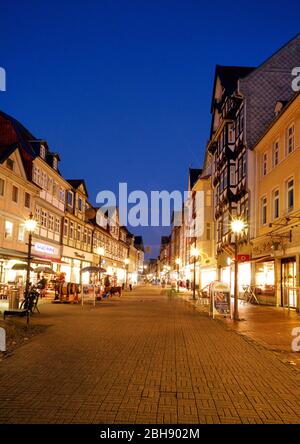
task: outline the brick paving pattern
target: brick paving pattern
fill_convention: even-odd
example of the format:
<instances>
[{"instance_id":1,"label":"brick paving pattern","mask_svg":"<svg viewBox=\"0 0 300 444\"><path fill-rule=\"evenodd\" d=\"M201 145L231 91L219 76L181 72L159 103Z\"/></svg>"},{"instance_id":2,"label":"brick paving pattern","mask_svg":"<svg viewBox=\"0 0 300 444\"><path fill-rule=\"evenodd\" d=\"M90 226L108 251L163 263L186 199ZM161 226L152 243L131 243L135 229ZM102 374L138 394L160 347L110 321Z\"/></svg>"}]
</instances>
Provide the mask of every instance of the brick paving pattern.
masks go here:
<instances>
[{"instance_id":1,"label":"brick paving pattern","mask_svg":"<svg viewBox=\"0 0 300 444\"><path fill-rule=\"evenodd\" d=\"M0 362L0 423L227 423L300 423L300 372L279 361L274 353L257 344L248 341L221 323L213 321L179 298L161 295L159 289L147 287L108 301L99 303L96 308L86 305L83 309L79 306L46 304L42 306L42 314L34 321L49 325L48 330L20 348L10 357Z\"/></svg>"}]
</instances>

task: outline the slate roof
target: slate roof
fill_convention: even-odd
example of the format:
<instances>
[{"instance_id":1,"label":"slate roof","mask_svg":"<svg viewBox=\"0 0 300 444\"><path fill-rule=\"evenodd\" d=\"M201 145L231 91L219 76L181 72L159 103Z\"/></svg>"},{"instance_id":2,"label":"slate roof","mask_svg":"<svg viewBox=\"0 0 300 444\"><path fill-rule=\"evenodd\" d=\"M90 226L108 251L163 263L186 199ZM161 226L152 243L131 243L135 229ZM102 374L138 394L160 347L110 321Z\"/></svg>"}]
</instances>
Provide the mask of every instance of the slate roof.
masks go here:
<instances>
[{"instance_id":1,"label":"slate roof","mask_svg":"<svg viewBox=\"0 0 300 444\"><path fill-rule=\"evenodd\" d=\"M134 241L134 246L138 249L144 252L145 251L144 248L143 240L142 236L135 236Z\"/></svg>"},{"instance_id":2,"label":"slate roof","mask_svg":"<svg viewBox=\"0 0 300 444\"><path fill-rule=\"evenodd\" d=\"M85 183L84 179L66 179L69 184L70 184L76 191L82 184L85 190L86 195L88 196L87 188Z\"/></svg>"},{"instance_id":3,"label":"slate roof","mask_svg":"<svg viewBox=\"0 0 300 444\"><path fill-rule=\"evenodd\" d=\"M197 181L199 177L202 173L202 169L189 168L189 174L190 188L192 189L195 184Z\"/></svg>"}]
</instances>

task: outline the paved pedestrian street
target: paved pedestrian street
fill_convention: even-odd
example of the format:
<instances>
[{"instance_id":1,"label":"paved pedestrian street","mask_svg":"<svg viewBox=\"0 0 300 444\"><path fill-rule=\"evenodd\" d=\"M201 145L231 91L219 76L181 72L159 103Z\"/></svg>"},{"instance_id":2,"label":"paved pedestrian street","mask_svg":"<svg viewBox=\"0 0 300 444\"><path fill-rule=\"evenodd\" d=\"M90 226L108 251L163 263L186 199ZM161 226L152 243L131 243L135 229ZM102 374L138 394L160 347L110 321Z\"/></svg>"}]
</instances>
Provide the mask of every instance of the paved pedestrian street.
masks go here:
<instances>
[{"instance_id":1,"label":"paved pedestrian street","mask_svg":"<svg viewBox=\"0 0 300 444\"><path fill-rule=\"evenodd\" d=\"M8 423L219 423L300 423L300 372L281 362L274 353L234 332L223 323L210 319L206 314L197 312L190 304L175 296L162 295L159 288L148 286L97 304L96 308L90 306L41 304L41 315L36 315L33 322L48 325L46 331L15 351L12 355L0 363L0 423Z\"/></svg>"}]
</instances>

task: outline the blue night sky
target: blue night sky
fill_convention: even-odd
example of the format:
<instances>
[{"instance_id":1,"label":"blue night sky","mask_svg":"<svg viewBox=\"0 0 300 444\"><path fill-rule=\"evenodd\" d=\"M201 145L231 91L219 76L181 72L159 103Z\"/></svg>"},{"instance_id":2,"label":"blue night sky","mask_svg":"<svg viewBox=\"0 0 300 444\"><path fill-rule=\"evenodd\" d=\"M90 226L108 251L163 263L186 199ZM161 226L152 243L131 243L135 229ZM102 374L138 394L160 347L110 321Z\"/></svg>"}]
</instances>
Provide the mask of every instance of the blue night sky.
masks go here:
<instances>
[{"instance_id":1,"label":"blue night sky","mask_svg":"<svg viewBox=\"0 0 300 444\"><path fill-rule=\"evenodd\" d=\"M65 178L85 178L89 190L90 200L94 204L97 192L104 189L117 190L119 182L128 182L129 190L184 190L187 186L188 166L201 167L205 144L209 134L211 93L215 64L256 66L300 31L299 26L300 9L299 1L251 1L242 11L243 3L239 1L224 2L133 0L63 1L1 1L0 8L0 65L7 71L7 92L0 94L0 109L21 121L36 137L45 138L53 151L58 151L62 159L60 168ZM168 229L133 229L136 234L143 233L145 245L154 245L151 256L156 256L161 234L168 234Z\"/></svg>"}]
</instances>

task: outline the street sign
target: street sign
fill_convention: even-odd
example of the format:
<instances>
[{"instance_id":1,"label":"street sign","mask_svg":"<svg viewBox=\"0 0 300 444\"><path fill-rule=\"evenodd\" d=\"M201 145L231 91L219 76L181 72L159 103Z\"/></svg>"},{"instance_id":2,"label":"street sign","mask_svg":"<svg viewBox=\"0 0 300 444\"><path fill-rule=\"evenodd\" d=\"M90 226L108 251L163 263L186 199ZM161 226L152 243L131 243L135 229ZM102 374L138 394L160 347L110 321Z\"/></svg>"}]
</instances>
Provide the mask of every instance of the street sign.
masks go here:
<instances>
[{"instance_id":1,"label":"street sign","mask_svg":"<svg viewBox=\"0 0 300 444\"><path fill-rule=\"evenodd\" d=\"M238 254L237 257L238 262L246 262L250 261L251 257L249 254Z\"/></svg>"}]
</instances>

